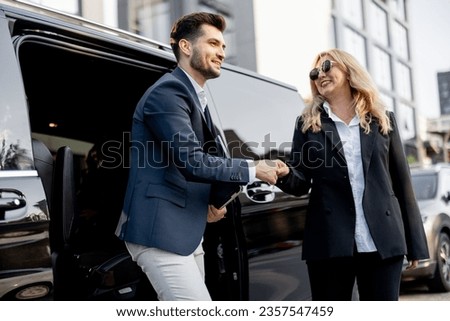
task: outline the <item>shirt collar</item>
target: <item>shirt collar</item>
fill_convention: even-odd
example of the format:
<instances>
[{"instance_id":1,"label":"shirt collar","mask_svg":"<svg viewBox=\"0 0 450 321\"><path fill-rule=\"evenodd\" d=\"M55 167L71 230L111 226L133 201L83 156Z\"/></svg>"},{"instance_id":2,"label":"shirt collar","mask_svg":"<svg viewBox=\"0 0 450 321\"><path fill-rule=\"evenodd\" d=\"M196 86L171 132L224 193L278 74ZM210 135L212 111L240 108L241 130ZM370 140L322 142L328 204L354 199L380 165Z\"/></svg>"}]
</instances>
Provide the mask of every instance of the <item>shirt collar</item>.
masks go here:
<instances>
[{"instance_id":1,"label":"shirt collar","mask_svg":"<svg viewBox=\"0 0 450 321\"><path fill-rule=\"evenodd\" d=\"M180 67L180 68L187 76L194 88L201 105L202 109L204 110L207 104L206 95L206 94L203 88L192 78L190 74Z\"/></svg>"},{"instance_id":2,"label":"shirt collar","mask_svg":"<svg viewBox=\"0 0 450 321\"><path fill-rule=\"evenodd\" d=\"M339 122L343 122L339 117L334 114L328 102L326 101L324 101L323 106L328 115L334 122L339 121ZM348 125L349 126L357 124L359 125L359 117L356 113L355 115L352 119Z\"/></svg>"}]
</instances>

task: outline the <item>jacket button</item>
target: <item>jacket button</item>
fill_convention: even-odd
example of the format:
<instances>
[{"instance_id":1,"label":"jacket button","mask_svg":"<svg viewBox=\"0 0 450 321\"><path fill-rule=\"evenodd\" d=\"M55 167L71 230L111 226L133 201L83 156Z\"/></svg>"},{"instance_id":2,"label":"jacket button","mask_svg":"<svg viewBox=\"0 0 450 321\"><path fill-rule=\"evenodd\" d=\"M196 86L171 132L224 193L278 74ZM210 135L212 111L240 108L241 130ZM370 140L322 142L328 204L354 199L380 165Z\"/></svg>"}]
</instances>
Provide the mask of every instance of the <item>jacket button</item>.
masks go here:
<instances>
[{"instance_id":1,"label":"jacket button","mask_svg":"<svg viewBox=\"0 0 450 321\"><path fill-rule=\"evenodd\" d=\"M387 210L386 213L387 216L390 216L391 213L390 210Z\"/></svg>"}]
</instances>

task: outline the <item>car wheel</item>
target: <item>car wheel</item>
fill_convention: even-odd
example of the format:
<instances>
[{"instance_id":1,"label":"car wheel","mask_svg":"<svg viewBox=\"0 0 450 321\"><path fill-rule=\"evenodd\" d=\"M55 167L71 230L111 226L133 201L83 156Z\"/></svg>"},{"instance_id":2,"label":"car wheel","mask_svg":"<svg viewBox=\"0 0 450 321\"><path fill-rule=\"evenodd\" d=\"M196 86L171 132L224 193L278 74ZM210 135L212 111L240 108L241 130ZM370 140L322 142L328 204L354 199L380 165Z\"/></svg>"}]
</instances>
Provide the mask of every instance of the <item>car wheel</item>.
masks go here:
<instances>
[{"instance_id":1,"label":"car wheel","mask_svg":"<svg viewBox=\"0 0 450 321\"><path fill-rule=\"evenodd\" d=\"M48 298L51 292L52 288L51 284L47 283L37 283L35 284L30 284L17 289L11 292L5 296L5 300L37 300L37 299L41 300L45 298Z\"/></svg>"},{"instance_id":2,"label":"car wheel","mask_svg":"<svg viewBox=\"0 0 450 321\"><path fill-rule=\"evenodd\" d=\"M428 286L431 291L436 292L450 292L450 240L449 236L445 233L441 233L439 236L439 240L437 248L437 259L436 270L433 277L429 282Z\"/></svg>"}]
</instances>

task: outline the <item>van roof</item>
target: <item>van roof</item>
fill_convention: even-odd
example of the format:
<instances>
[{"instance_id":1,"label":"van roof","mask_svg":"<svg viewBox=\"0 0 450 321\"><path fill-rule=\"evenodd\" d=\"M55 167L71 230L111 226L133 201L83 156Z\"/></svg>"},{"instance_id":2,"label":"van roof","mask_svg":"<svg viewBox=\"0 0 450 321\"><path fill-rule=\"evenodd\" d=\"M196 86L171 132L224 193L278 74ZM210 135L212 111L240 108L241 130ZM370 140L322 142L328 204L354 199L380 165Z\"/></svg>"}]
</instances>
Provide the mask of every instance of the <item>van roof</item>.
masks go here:
<instances>
[{"instance_id":1,"label":"van roof","mask_svg":"<svg viewBox=\"0 0 450 321\"><path fill-rule=\"evenodd\" d=\"M47 26L50 29L58 28L58 32L66 30L68 32L72 33L76 31L107 40L120 45L125 45L141 51L146 51L150 50L171 60L175 61L171 47L166 43L159 42L146 37L141 36L134 33L102 24L74 15L40 5L19 0L0 0L0 8L8 17L28 20L32 22ZM297 92L297 88L294 86L247 69L226 63L221 67L228 69L256 78L271 82Z\"/></svg>"},{"instance_id":2,"label":"van roof","mask_svg":"<svg viewBox=\"0 0 450 321\"><path fill-rule=\"evenodd\" d=\"M13 16L17 14L34 20L44 22L41 17L45 16L45 21L51 21L51 23L63 27L67 26L69 24L73 27L77 26L77 27L91 31L97 31L101 32L103 36L111 36L120 38L135 43L141 43L147 46L164 50L171 51L171 47L167 44L163 43L120 29L112 27L86 19L85 18L54 9L36 4L19 0L0 0L0 5L7 14Z\"/></svg>"}]
</instances>

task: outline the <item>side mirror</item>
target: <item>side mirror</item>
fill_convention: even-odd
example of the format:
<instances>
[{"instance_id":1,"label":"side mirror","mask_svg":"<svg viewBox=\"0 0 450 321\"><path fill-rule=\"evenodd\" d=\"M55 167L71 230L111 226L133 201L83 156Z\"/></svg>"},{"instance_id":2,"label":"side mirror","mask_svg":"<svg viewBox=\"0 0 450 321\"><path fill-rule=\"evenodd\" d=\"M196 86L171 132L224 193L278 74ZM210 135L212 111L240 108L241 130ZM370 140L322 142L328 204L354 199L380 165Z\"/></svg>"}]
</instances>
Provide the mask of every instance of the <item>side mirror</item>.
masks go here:
<instances>
[{"instance_id":1,"label":"side mirror","mask_svg":"<svg viewBox=\"0 0 450 321\"><path fill-rule=\"evenodd\" d=\"M447 193L443 195L441 199L447 204L449 203L450 199L450 191L447 191Z\"/></svg>"}]
</instances>

